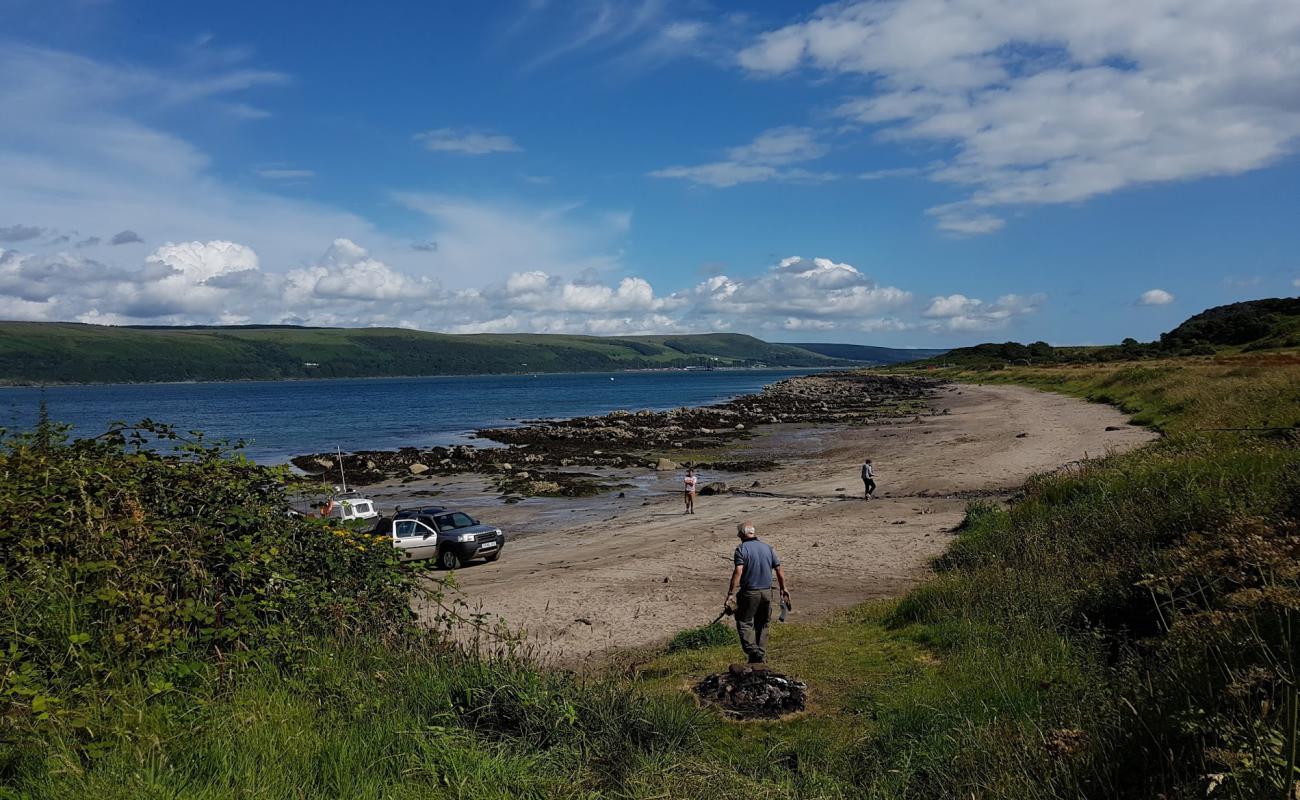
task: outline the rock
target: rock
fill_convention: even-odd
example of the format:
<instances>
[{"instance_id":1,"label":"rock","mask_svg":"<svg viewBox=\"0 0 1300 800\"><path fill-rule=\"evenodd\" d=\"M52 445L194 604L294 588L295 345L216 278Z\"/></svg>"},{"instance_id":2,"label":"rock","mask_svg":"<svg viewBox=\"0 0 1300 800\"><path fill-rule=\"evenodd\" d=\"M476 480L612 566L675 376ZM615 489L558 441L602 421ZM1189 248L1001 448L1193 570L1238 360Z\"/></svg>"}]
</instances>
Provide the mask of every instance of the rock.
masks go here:
<instances>
[{"instance_id":1,"label":"rock","mask_svg":"<svg viewBox=\"0 0 1300 800\"><path fill-rule=\"evenodd\" d=\"M508 472L512 471L512 464L508 463L501 463L495 465L498 470L502 472Z\"/></svg>"},{"instance_id":2,"label":"rock","mask_svg":"<svg viewBox=\"0 0 1300 800\"><path fill-rule=\"evenodd\" d=\"M760 481L756 481L751 482L750 488L759 488L761 485Z\"/></svg>"},{"instance_id":3,"label":"rock","mask_svg":"<svg viewBox=\"0 0 1300 800\"><path fill-rule=\"evenodd\" d=\"M1028 434L1023 432L1018 434L1017 434L1015 438L1027 438Z\"/></svg>"},{"instance_id":4,"label":"rock","mask_svg":"<svg viewBox=\"0 0 1300 800\"><path fill-rule=\"evenodd\" d=\"M515 474L513 478L520 480L529 480L531 477L530 473L526 471L522 471Z\"/></svg>"},{"instance_id":5,"label":"rock","mask_svg":"<svg viewBox=\"0 0 1300 800\"><path fill-rule=\"evenodd\" d=\"M657 471L669 471L681 469L681 466L675 462L666 458L661 458L654 464L654 469Z\"/></svg>"},{"instance_id":6,"label":"rock","mask_svg":"<svg viewBox=\"0 0 1300 800\"><path fill-rule=\"evenodd\" d=\"M737 423L734 427L735 430L741 431L745 430L745 425L742 423Z\"/></svg>"},{"instance_id":7,"label":"rock","mask_svg":"<svg viewBox=\"0 0 1300 800\"><path fill-rule=\"evenodd\" d=\"M319 466L321 470L328 471L335 468L335 459L315 458L317 459L313 459L313 463Z\"/></svg>"},{"instance_id":8,"label":"rock","mask_svg":"<svg viewBox=\"0 0 1300 800\"><path fill-rule=\"evenodd\" d=\"M728 490L727 484L723 482L710 482L701 487L698 493L703 496L709 496L725 494Z\"/></svg>"},{"instance_id":9,"label":"rock","mask_svg":"<svg viewBox=\"0 0 1300 800\"><path fill-rule=\"evenodd\" d=\"M560 492L562 488L560 484L552 481L539 480L537 481L531 481L528 485L528 492L531 494L556 494Z\"/></svg>"},{"instance_id":10,"label":"rock","mask_svg":"<svg viewBox=\"0 0 1300 800\"><path fill-rule=\"evenodd\" d=\"M1107 432L1110 432L1122 430L1122 428L1118 426L1106 426L1104 430Z\"/></svg>"},{"instance_id":11,"label":"rock","mask_svg":"<svg viewBox=\"0 0 1300 800\"><path fill-rule=\"evenodd\" d=\"M420 463L412 463L407 468L409 473L416 476L421 475L429 471L429 467Z\"/></svg>"}]
</instances>

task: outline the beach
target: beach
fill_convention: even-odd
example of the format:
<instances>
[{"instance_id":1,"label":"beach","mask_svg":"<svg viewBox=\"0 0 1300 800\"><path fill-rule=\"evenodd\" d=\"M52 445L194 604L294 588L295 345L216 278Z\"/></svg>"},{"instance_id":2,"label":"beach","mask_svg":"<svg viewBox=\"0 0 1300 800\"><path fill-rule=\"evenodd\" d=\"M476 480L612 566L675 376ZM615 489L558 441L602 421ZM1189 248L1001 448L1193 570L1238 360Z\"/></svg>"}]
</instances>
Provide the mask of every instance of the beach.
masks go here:
<instances>
[{"instance_id":1,"label":"beach","mask_svg":"<svg viewBox=\"0 0 1300 800\"><path fill-rule=\"evenodd\" d=\"M748 519L783 558L795 604L790 621L813 620L864 600L897 596L927 576L931 560L946 549L970 499L1008 500L1030 476L1144 444L1156 434L1127 423L1125 415L1111 407L1020 387L957 385L937 387L928 399L929 413L848 424L788 423L761 426L754 435L735 445L749 458L771 457L780 464L774 469L750 473L703 474L701 484L725 480L730 492L697 498L696 515L684 515L679 471L643 471L626 491L588 498L531 498L509 505L496 498L491 477L463 475L442 479L434 503L465 507L513 535L500 560L491 564L473 563L455 572L455 581L472 607L525 632L531 653L547 661L575 667L600 663L614 653L657 645L681 630L709 622L722 606L738 522ZM379 505L409 503L413 484L390 484L373 487ZM877 469L877 499L864 502L858 466L869 456Z\"/></svg>"}]
</instances>

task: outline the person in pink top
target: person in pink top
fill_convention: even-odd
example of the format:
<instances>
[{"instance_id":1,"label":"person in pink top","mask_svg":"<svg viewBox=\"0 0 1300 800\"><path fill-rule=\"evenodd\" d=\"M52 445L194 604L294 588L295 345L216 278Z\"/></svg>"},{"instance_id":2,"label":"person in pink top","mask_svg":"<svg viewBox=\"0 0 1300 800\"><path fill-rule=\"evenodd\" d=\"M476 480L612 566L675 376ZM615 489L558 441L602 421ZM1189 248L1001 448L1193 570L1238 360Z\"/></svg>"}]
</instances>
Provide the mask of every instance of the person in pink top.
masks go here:
<instances>
[{"instance_id":1,"label":"person in pink top","mask_svg":"<svg viewBox=\"0 0 1300 800\"><path fill-rule=\"evenodd\" d=\"M688 469L684 481L685 514L694 514L694 501L696 493L697 479L692 469Z\"/></svg>"}]
</instances>

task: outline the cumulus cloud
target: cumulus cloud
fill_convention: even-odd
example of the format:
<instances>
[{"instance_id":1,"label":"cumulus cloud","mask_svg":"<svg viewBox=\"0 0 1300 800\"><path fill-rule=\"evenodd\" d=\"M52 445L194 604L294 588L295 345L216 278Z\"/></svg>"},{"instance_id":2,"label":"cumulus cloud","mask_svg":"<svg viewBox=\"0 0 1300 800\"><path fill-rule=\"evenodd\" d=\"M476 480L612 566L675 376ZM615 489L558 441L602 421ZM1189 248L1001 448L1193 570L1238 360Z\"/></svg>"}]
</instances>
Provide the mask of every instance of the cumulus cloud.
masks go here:
<instances>
[{"instance_id":1,"label":"cumulus cloud","mask_svg":"<svg viewBox=\"0 0 1300 800\"><path fill-rule=\"evenodd\" d=\"M44 229L40 227L17 224L6 227L0 227L0 242L9 242L13 243L25 241L39 237L44 233Z\"/></svg>"},{"instance_id":2,"label":"cumulus cloud","mask_svg":"<svg viewBox=\"0 0 1300 800\"><path fill-rule=\"evenodd\" d=\"M132 230L123 230L112 236L109 240L109 245L121 245L135 243L144 243L143 239L139 234Z\"/></svg>"},{"instance_id":3,"label":"cumulus cloud","mask_svg":"<svg viewBox=\"0 0 1300 800\"><path fill-rule=\"evenodd\" d=\"M494 132L457 128L438 128L416 134L414 138L430 150L476 156L497 153L522 151L521 147L508 136Z\"/></svg>"},{"instance_id":4,"label":"cumulus cloud","mask_svg":"<svg viewBox=\"0 0 1300 800\"><path fill-rule=\"evenodd\" d=\"M725 275L711 277L697 285L692 294L698 312L717 318L770 320L788 317L837 321L839 325L851 325L907 305L913 299L909 292L890 286L882 286L850 265L823 258L790 257L783 260L755 279L732 278Z\"/></svg>"},{"instance_id":5,"label":"cumulus cloud","mask_svg":"<svg viewBox=\"0 0 1300 800\"><path fill-rule=\"evenodd\" d=\"M1142 306L1151 306L1166 305L1174 302L1175 298L1173 294L1165 290L1156 288L1143 292L1136 303Z\"/></svg>"},{"instance_id":6,"label":"cumulus cloud","mask_svg":"<svg viewBox=\"0 0 1300 800\"><path fill-rule=\"evenodd\" d=\"M749 143L727 149L725 160L695 165L667 167L650 172L651 177L682 179L719 189L746 183L769 181L802 182L819 182L833 179L835 175L790 165L818 159L827 153L828 149L810 128L788 126L766 130Z\"/></svg>"},{"instance_id":7,"label":"cumulus cloud","mask_svg":"<svg viewBox=\"0 0 1300 800\"><path fill-rule=\"evenodd\" d=\"M331 326L392 326L461 333L522 331L606 335L718 331L830 333L872 333L903 330L972 331L1004 326L1017 316L1033 312L1042 298L1007 295L992 304L958 295L936 298L917 319L910 291L878 283L852 265L825 258L788 257L754 276L713 275L689 289L663 294L641 276L602 278L597 271L571 278L541 270L521 270L471 287L449 288L433 277L414 274L383 262L351 239L339 238L305 266L282 273L263 269L263 261L251 247L227 240L169 242L154 249L138 266L125 269L72 252L36 254L0 249L0 315L12 319L69 320L107 324L226 324L265 323Z\"/></svg>"},{"instance_id":8,"label":"cumulus cloud","mask_svg":"<svg viewBox=\"0 0 1300 800\"><path fill-rule=\"evenodd\" d=\"M931 210L942 229L969 236L1000 229L999 210L1028 205L1076 202L1131 186L1233 174L1265 166L1294 151L1300 132L1300 109L1290 88L1300 83L1300 6L1289 0L1243 0L1239 3L1122 1L987 4L970 0L888 0L884 2L838 2L821 7L806 20L762 34L736 56L740 67L756 75L775 76L806 68L827 75L856 75L871 80L872 93L846 100L838 111L844 118L871 127L885 140L931 142L951 146L951 158L928 173L932 179L965 187L965 199Z\"/></svg>"},{"instance_id":9,"label":"cumulus cloud","mask_svg":"<svg viewBox=\"0 0 1300 800\"><path fill-rule=\"evenodd\" d=\"M209 64L166 64L154 70L117 61L101 61L51 49L28 47L0 39L0 107L6 110L0 132L0 220L21 220L24 224L63 232L94 231L105 239L80 235L79 246L102 259L121 257L107 247L107 236L148 222L151 241L185 241L219 231L222 237L254 247L267 265L306 264L319 252L322 243L341 236L371 242L377 247L406 249L354 214L229 182L212 170L209 156L190 142L158 128L151 120L183 112L196 120L226 115L240 91L284 85L288 77L240 65L237 54Z\"/></svg>"},{"instance_id":10,"label":"cumulus cloud","mask_svg":"<svg viewBox=\"0 0 1300 800\"><path fill-rule=\"evenodd\" d=\"M1043 294L1027 295L1007 294L990 303L960 294L933 297L928 306L922 313L923 317L932 321L927 325L933 331L965 331L969 332L992 330L1006 327L1017 317L1035 313L1047 299Z\"/></svg>"}]
</instances>

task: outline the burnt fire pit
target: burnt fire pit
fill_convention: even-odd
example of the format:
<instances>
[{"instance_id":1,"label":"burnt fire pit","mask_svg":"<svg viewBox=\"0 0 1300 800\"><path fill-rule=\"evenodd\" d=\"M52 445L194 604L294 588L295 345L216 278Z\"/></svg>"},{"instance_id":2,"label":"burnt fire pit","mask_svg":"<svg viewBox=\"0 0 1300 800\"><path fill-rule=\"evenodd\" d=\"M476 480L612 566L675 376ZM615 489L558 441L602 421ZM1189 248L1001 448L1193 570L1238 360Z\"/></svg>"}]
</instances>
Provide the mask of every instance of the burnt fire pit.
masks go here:
<instances>
[{"instance_id":1,"label":"burnt fire pit","mask_svg":"<svg viewBox=\"0 0 1300 800\"><path fill-rule=\"evenodd\" d=\"M806 703L807 684L770 670L744 665L732 665L727 671L707 676L693 690L704 703L717 706L724 714L736 719L773 719L804 710Z\"/></svg>"}]
</instances>

